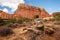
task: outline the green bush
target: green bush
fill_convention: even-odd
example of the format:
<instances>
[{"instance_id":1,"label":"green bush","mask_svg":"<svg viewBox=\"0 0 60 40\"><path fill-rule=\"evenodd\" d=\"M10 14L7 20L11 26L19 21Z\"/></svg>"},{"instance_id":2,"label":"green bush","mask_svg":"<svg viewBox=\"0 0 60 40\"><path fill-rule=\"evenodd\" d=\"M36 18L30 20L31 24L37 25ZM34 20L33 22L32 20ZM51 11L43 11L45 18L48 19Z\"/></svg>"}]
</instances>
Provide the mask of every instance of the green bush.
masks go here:
<instances>
[{"instance_id":1,"label":"green bush","mask_svg":"<svg viewBox=\"0 0 60 40\"><path fill-rule=\"evenodd\" d=\"M49 21L47 19L43 19L44 23L45 22Z\"/></svg>"},{"instance_id":2,"label":"green bush","mask_svg":"<svg viewBox=\"0 0 60 40\"><path fill-rule=\"evenodd\" d=\"M23 20L22 19L18 19L17 22L18 23L22 24L23 22Z\"/></svg>"},{"instance_id":3,"label":"green bush","mask_svg":"<svg viewBox=\"0 0 60 40\"><path fill-rule=\"evenodd\" d=\"M49 19L49 21L55 21L54 17L53 19Z\"/></svg>"},{"instance_id":4,"label":"green bush","mask_svg":"<svg viewBox=\"0 0 60 40\"><path fill-rule=\"evenodd\" d=\"M22 24L22 23L31 21L31 19L25 18L21 18L17 19L15 18L12 18L8 19L4 20L6 19L0 19L0 25L5 24L15 23L19 23Z\"/></svg>"},{"instance_id":5,"label":"green bush","mask_svg":"<svg viewBox=\"0 0 60 40\"><path fill-rule=\"evenodd\" d=\"M5 23L5 21L4 20L0 18L0 26L4 25Z\"/></svg>"},{"instance_id":6,"label":"green bush","mask_svg":"<svg viewBox=\"0 0 60 40\"><path fill-rule=\"evenodd\" d=\"M56 12L52 13L53 16L56 21L60 21L60 12Z\"/></svg>"},{"instance_id":7,"label":"green bush","mask_svg":"<svg viewBox=\"0 0 60 40\"><path fill-rule=\"evenodd\" d=\"M18 23L22 24L23 22L27 22L31 21L31 19L25 18L21 18L17 20L17 24Z\"/></svg>"},{"instance_id":8,"label":"green bush","mask_svg":"<svg viewBox=\"0 0 60 40\"><path fill-rule=\"evenodd\" d=\"M16 18L12 18L10 19L9 19L5 22L10 23L16 23L17 22Z\"/></svg>"}]
</instances>

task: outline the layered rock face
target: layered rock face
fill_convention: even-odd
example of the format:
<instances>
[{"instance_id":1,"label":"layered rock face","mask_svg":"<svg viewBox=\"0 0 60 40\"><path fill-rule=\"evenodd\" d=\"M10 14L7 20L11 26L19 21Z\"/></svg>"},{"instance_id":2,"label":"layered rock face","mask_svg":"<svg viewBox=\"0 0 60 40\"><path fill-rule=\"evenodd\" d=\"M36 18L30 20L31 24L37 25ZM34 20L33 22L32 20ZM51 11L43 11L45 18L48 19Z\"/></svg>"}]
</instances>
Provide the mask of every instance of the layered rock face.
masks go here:
<instances>
[{"instance_id":1,"label":"layered rock face","mask_svg":"<svg viewBox=\"0 0 60 40\"><path fill-rule=\"evenodd\" d=\"M12 14L8 14L2 11L0 11L0 17L3 18L22 18L20 17L30 18L30 19L35 17L36 15L40 18L43 18L51 16L46 12L44 8L42 8L31 6L23 4L19 4L17 10Z\"/></svg>"},{"instance_id":2,"label":"layered rock face","mask_svg":"<svg viewBox=\"0 0 60 40\"><path fill-rule=\"evenodd\" d=\"M46 9L42 8L31 6L23 4L19 4L18 8L17 9L14 13L14 15L17 15L28 18L32 18L36 16L37 15L40 17L38 18L43 18L51 16L44 10Z\"/></svg>"},{"instance_id":3,"label":"layered rock face","mask_svg":"<svg viewBox=\"0 0 60 40\"><path fill-rule=\"evenodd\" d=\"M0 10L0 18L5 19L14 18L19 18L21 16L18 17L18 15L16 16L17 15L7 13Z\"/></svg>"},{"instance_id":4,"label":"layered rock face","mask_svg":"<svg viewBox=\"0 0 60 40\"><path fill-rule=\"evenodd\" d=\"M13 15L11 14L9 14L0 10L0 18L5 19L12 18Z\"/></svg>"}]
</instances>

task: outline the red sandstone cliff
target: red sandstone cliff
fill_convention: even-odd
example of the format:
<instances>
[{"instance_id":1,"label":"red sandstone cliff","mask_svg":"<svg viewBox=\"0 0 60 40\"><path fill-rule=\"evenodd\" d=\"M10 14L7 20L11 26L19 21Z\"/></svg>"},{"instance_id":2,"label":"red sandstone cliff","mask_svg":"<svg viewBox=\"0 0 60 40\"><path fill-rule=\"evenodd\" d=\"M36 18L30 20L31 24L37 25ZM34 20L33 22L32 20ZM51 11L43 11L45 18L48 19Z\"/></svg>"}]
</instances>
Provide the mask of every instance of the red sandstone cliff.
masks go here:
<instances>
[{"instance_id":1,"label":"red sandstone cliff","mask_svg":"<svg viewBox=\"0 0 60 40\"><path fill-rule=\"evenodd\" d=\"M12 18L13 15L11 14L9 14L0 10L0 18L5 19Z\"/></svg>"},{"instance_id":2,"label":"red sandstone cliff","mask_svg":"<svg viewBox=\"0 0 60 40\"><path fill-rule=\"evenodd\" d=\"M31 6L23 4L19 4L18 8L17 9L14 13L14 15L17 15L28 18L32 18L36 15L38 15L40 19L41 18L47 17L51 16L46 12L44 8L42 8Z\"/></svg>"},{"instance_id":3,"label":"red sandstone cliff","mask_svg":"<svg viewBox=\"0 0 60 40\"><path fill-rule=\"evenodd\" d=\"M43 18L51 16L44 10L46 9L42 8L31 6L23 4L19 4L17 9L13 14L9 14L2 11L0 11L0 17L3 18L22 18L20 17L32 18L36 15L40 16L39 17L39 18Z\"/></svg>"}]
</instances>

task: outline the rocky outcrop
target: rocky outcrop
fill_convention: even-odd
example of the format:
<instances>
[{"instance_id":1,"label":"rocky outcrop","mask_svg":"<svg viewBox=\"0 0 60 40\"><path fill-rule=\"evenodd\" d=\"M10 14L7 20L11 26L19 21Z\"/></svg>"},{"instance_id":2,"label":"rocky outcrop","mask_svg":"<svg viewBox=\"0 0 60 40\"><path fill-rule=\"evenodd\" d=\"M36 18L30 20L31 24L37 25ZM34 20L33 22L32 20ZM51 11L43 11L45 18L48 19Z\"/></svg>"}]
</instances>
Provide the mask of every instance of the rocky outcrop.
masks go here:
<instances>
[{"instance_id":1,"label":"rocky outcrop","mask_svg":"<svg viewBox=\"0 0 60 40\"><path fill-rule=\"evenodd\" d=\"M36 14L39 18L43 18L51 16L46 12L44 8L34 7L36 6L31 6L23 4L19 4L17 9L13 14L9 14L2 11L0 11L0 17L3 18L22 18L20 17L31 18L29 19L36 17Z\"/></svg>"},{"instance_id":2,"label":"rocky outcrop","mask_svg":"<svg viewBox=\"0 0 60 40\"><path fill-rule=\"evenodd\" d=\"M34 18L34 16L38 15L40 19L41 18L47 17L51 16L46 12L44 8L42 8L31 6L23 4L19 4L18 8L17 9L14 13L14 15L19 15L23 17L30 18Z\"/></svg>"},{"instance_id":3,"label":"rocky outcrop","mask_svg":"<svg viewBox=\"0 0 60 40\"><path fill-rule=\"evenodd\" d=\"M5 19L12 18L12 15L7 13L0 10L0 18Z\"/></svg>"},{"instance_id":4,"label":"rocky outcrop","mask_svg":"<svg viewBox=\"0 0 60 40\"><path fill-rule=\"evenodd\" d=\"M18 15L11 14L4 12L0 10L0 18L5 19L12 18L19 18L21 16L18 17Z\"/></svg>"}]
</instances>

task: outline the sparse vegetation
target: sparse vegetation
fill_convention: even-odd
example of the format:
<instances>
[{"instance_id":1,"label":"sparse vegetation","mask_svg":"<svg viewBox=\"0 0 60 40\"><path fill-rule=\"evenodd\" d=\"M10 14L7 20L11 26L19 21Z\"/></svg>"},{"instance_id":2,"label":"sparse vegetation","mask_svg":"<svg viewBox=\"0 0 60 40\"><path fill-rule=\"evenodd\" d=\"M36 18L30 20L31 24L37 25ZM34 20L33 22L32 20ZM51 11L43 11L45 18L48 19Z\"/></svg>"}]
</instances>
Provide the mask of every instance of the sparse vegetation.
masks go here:
<instances>
[{"instance_id":1,"label":"sparse vegetation","mask_svg":"<svg viewBox=\"0 0 60 40\"><path fill-rule=\"evenodd\" d=\"M3 19L0 18L0 26L7 24L5 25L9 24L8 25L12 23L15 24L13 23L17 23L22 24L22 23L31 21L31 19L25 18L21 18L17 19L15 18L5 19L7 20Z\"/></svg>"},{"instance_id":2,"label":"sparse vegetation","mask_svg":"<svg viewBox=\"0 0 60 40\"><path fill-rule=\"evenodd\" d=\"M54 30L48 29L50 28L45 28L45 34L47 34L51 36L53 33L54 35Z\"/></svg>"},{"instance_id":3,"label":"sparse vegetation","mask_svg":"<svg viewBox=\"0 0 60 40\"><path fill-rule=\"evenodd\" d=\"M44 26L35 27L37 28L35 29L40 30L44 31Z\"/></svg>"},{"instance_id":4,"label":"sparse vegetation","mask_svg":"<svg viewBox=\"0 0 60 40\"><path fill-rule=\"evenodd\" d=\"M5 23L5 21L4 20L0 18L0 26L4 25Z\"/></svg>"},{"instance_id":5,"label":"sparse vegetation","mask_svg":"<svg viewBox=\"0 0 60 40\"><path fill-rule=\"evenodd\" d=\"M34 30L30 29L27 29L29 30L25 33L27 36L27 40L35 40L36 36L36 34Z\"/></svg>"},{"instance_id":6,"label":"sparse vegetation","mask_svg":"<svg viewBox=\"0 0 60 40\"><path fill-rule=\"evenodd\" d=\"M25 18L21 18L17 20L17 23L23 24L22 23L31 21L31 19Z\"/></svg>"},{"instance_id":7,"label":"sparse vegetation","mask_svg":"<svg viewBox=\"0 0 60 40\"><path fill-rule=\"evenodd\" d=\"M49 21L47 19L43 19L44 23L45 22Z\"/></svg>"},{"instance_id":8,"label":"sparse vegetation","mask_svg":"<svg viewBox=\"0 0 60 40\"><path fill-rule=\"evenodd\" d=\"M17 22L16 18L11 18L6 21L8 23L6 24L12 23L16 23Z\"/></svg>"},{"instance_id":9,"label":"sparse vegetation","mask_svg":"<svg viewBox=\"0 0 60 40\"><path fill-rule=\"evenodd\" d=\"M8 36L14 33L13 32L10 28L9 28L4 27L0 28L0 36Z\"/></svg>"},{"instance_id":10,"label":"sparse vegetation","mask_svg":"<svg viewBox=\"0 0 60 40\"><path fill-rule=\"evenodd\" d=\"M56 21L60 21L60 12L55 12L51 14L53 15L53 16L55 20Z\"/></svg>"},{"instance_id":11,"label":"sparse vegetation","mask_svg":"<svg viewBox=\"0 0 60 40\"><path fill-rule=\"evenodd\" d=\"M51 20L47 22L47 20L43 20L44 21L42 24L42 21L40 22L40 20L37 20L36 22L35 21L32 22L31 19L28 19L28 18L20 18L20 19L16 19L14 18L13 19L12 18L5 21L4 20L1 20L1 23L3 23L3 24L6 23L7 24L6 27L4 26L4 27L0 27L0 36L5 37L7 36L7 37L11 35L11 37L14 37L13 40L42 40L43 37L44 37L44 35L49 36L49 37L54 37L54 35L53 34L55 33L55 29L59 30L55 27L55 29L49 27L53 27L53 26L49 26L50 25L46 26L47 29L45 29L45 25L44 25L44 22L47 22L48 24ZM30 25L30 24L33 24L33 22L34 22L34 25ZM24 38L22 36L26 36ZM14 35L12 36L13 33ZM30 21L31 23L29 23ZM58 24L60 24L59 22ZM18 28L17 26L19 26ZM12 30L11 28L13 28ZM16 28L15 30L14 28ZM27 23L25 24L25 23ZM29 24L27 25L27 24ZM38 24L36 25L36 24ZM28 26L29 25L29 27ZM22 26L20 27L20 26ZM16 33L14 34L14 33ZM15 34L17 34L15 35ZM39 22L39 23L38 22ZM55 24L54 24L55 25ZM56 24L57 25L57 24ZM31 27L30 27L31 26ZM20 33L21 33L21 34ZM22 35L23 34L23 35ZM15 37L14 37L15 36ZM18 37L19 36L19 37ZM20 36L21 36L21 37ZM24 39L25 38L25 39Z\"/></svg>"},{"instance_id":12,"label":"sparse vegetation","mask_svg":"<svg viewBox=\"0 0 60 40\"><path fill-rule=\"evenodd\" d=\"M16 23L12 24L14 23L11 23L7 26L10 28L17 28L18 24Z\"/></svg>"}]
</instances>

